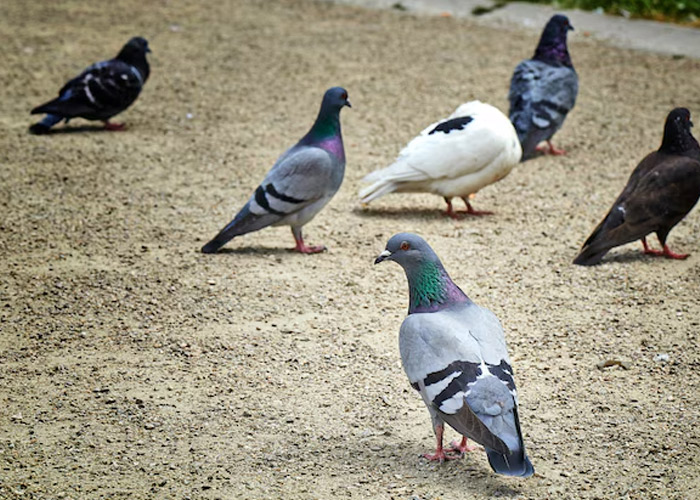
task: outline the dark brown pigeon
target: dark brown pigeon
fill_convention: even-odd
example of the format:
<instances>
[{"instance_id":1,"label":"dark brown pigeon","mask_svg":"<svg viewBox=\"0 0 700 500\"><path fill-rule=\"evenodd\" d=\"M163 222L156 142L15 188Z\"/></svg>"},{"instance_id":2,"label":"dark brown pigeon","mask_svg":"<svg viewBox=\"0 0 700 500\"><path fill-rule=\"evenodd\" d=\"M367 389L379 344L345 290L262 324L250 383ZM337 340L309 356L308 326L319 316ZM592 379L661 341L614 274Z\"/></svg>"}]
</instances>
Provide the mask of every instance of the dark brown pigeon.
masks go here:
<instances>
[{"instance_id":1,"label":"dark brown pigeon","mask_svg":"<svg viewBox=\"0 0 700 500\"><path fill-rule=\"evenodd\" d=\"M677 108L670 112L666 120L661 147L644 158L632 173L625 187L606 216L585 242L574 263L580 265L595 265L612 248L640 239L644 248L644 253L675 259L685 259L689 254L677 254L671 251L665 241L671 229L687 215L700 197L700 147L690 131L692 125L689 109ZM655 232L664 250L652 250L646 242L646 235Z\"/></svg>"}]
</instances>

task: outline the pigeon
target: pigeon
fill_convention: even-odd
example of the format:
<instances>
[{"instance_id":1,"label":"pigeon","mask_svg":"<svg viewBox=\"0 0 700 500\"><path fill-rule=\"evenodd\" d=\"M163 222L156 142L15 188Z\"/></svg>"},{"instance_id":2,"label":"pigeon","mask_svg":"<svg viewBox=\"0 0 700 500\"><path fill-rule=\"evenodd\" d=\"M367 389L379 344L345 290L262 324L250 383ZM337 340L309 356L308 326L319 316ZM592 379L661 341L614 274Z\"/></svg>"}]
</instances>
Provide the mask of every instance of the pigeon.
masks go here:
<instances>
[{"instance_id":1,"label":"pigeon","mask_svg":"<svg viewBox=\"0 0 700 500\"><path fill-rule=\"evenodd\" d=\"M700 196L700 147L690 131L692 124L689 110L685 108L674 108L666 118L662 143L658 150L647 155L633 171L625 187L606 216L585 242L574 263L580 265L596 265L610 249L640 239L645 254L658 255L673 259L685 259L689 254L677 254L671 251L666 243L667 237L672 228L686 216L694 206ZM661 251L650 248L645 237L654 231L662 247Z\"/></svg>"},{"instance_id":2,"label":"pigeon","mask_svg":"<svg viewBox=\"0 0 700 500\"><path fill-rule=\"evenodd\" d=\"M564 150L555 148L551 142L551 138L561 127L567 114L574 106L578 91L578 77L571 60L567 47L567 32L574 29L565 15L554 15L546 25L532 59L523 60L515 69L510 83L509 100L510 104L509 117L514 125L521 143L523 152L522 159L524 161L533 157L536 151L547 152L554 155L566 154ZM547 142L548 150L536 148L543 141Z\"/></svg>"},{"instance_id":3,"label":"pigeon","mask_svg":"<svg viewBox=\"0 0 700 500\"><path fill-rule=\"evenodd\" d=\"M351 107L346 89L334 86L326 91L316 120L307 134L295 145L281 155L248 201L233 219L210 241L200 249L205 253L215 253L234 237L275 225L290 225L296 242L294 250L304 253L317 253L325 250L325 246L307 246L303 240L302 227L314 217L330 200L339 188L343 180L346 162L339 116L341 109L345 106Z\"/></svg>"},{"instance_id":4,"label":"pigeon","mask_svg":"<svg viewBox=\"0 0 700 500\"><path fill-rule=\"evenodd\" d=\"M503 113L491 105L476 100L462 104L447 118L429 126L405 146L393 164L369 174L362 180L372 184L359 191L362 203L368 203L390 192L428 192L443 196L447 204L446 216L459 218L452 206L452 197L460 197L466 205L468 215L487 215L493 212L475 210L468 199L480 189L505 177L520 160L521 147L513 125Z\"/></svg>"},{"instance_id":5,"label":"pigeon","mask_svg":"<svg viewBox=\"0 0 700 500\"><path fill-rule=\"evenodd\" d=\"M415 234L399 233L390 238L385 249L375 260L375 264L388 260L397 262L405 270L409 287L409 314L400 327L399 348L403 367L413 388L419 392L430 413L437 442L436 453L423 455L429 460L443 461L460 457L470 448L467 443L467 437L484 446L489 463L495 472L511 476L529 477L535 470L526 454L519 422L516 389L502 327L499 321L492 312L475 304L450 278L438 257L426 241ZM442 442L445 422L463 436L461 444L453 443L451 449L444 450Z\"/></svg>"},{"instance_id":6,"label":"pigeon","mask_svg":"<svg viewBox=\"0 0 700 500\"><path fill-rule=\"evenodd\" d=\"M109 122L111 118L129 107L137 98L150 73L149 65L145 55L150 52L147 40L141 37L134 37L127 42L115 58L93 64L63 86L57 98L33 109L30 114L47 114L44 119L30 127L30 132L36 134L47 134L52 126L65 119L66 123L72 118L81 117L90 120L104 121L106 130L123 130L126 125Z\"/></svg>"}]
</instances>

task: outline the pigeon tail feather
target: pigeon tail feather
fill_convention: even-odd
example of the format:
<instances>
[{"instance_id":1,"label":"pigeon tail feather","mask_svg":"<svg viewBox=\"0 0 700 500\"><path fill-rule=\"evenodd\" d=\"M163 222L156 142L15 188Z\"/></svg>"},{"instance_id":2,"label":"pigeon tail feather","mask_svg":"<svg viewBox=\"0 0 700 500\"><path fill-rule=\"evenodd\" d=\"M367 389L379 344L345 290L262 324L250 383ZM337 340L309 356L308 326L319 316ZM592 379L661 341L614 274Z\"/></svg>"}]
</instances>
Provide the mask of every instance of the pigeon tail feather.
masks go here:
<instances>
[{"instance_id":1,"label":"pigeon tail feather","mask_svg":"<svg viewBox=\"0 0 700 500\"><path fill-rule=\"evenodd\" d=\"M249 204L246 204L231 222L224 227L214 238L202 247L201 251L204 253L214 253L235 237L255 231L267 226L274 222L270 218L278 219L279 217L271 214L257 215L251 212L249 208Z\"/></svg>"},{"instance_id":2,"label":"pigeon tail feather","mask_svg":"<svg viewBox=\"0 0 700 500\"><path fill-rule=\"evenodd\" d=\"M382 179L369 186L361 190L359 194L362 203L368 203L387 194L395 191L397 187L396 183L385 179Z\"/></svg>"},{"instance_id":3,"label":"pigeon tail feather","mask_svg":"<svg viewBox=\"0 0 700 500\"><path fill-rule=\"evenodd\" d=\"M487 450L487 455L489 463L494 471L502 475L521 477L528 477L534 474L534 468L528 457L523 452L515 453L509 456L504 455L492 450Z\"/></svg>"}]
</instances>

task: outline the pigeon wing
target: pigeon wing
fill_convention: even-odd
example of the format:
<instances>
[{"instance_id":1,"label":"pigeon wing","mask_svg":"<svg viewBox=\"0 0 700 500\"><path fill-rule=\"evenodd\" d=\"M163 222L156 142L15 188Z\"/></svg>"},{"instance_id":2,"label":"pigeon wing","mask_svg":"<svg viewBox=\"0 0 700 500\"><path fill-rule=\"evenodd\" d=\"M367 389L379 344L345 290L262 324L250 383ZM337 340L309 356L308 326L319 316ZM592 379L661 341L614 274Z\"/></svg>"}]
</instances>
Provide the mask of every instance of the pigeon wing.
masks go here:
<instances>
[{"instance_id":1,"label":"pigeon wing","mask_svg":"<svg viewBox=\"0 0 700 500\"><path fill-rule=\"evenodd\" d=\"M316 203L333 194L334 190L332 185L333 171L336 163L327 151L316 147L295 147L284 153L269 172L246 204L229 224L222 229L219 234L204 247L205 252L215 251L234 237L280 223Z\"/></svg>"},{"instance_id":2,"label":"pigeon wing","mask_svg":"<svg viewBox=\"0 0 700 500\"><path fill-rule=\"evenodd\" d=\"M32 110L32 114L43 113L49 113L69 118L78 116L90 119L107 119L124 110L134 101L140 92L143 84L143 76L135 67L117 59L113 59L94 64L64 85L59 93L59 97Z\"/></svg>"},{"instance_id":3,"label":"pigeon wing","mask_svg":"<svg viewBox=\"0 0 700 500\"><path fill-rule=\"evenodd\" d=\"M588 265L597 263L609 249L641 238L652 232L657 232L664 239L672 227L680 221L695 205L700 195L700 162L681 156L667 157L660 164L650 166L643 161L633 173L625 189L606 216L585 242L581 252L574 262L579 264Z\"/></svg>"}]
</instances>

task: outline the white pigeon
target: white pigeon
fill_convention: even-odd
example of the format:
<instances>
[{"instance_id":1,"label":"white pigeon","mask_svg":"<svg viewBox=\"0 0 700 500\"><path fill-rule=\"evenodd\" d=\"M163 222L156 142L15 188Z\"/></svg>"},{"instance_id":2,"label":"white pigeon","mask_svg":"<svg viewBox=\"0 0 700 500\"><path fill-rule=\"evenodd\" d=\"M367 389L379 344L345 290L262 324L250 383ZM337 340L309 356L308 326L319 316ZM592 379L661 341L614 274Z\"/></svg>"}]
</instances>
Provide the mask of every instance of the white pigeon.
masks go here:
<instances>
[{"instance_id":1,"label":"white pigeon","mask_svg":"<svg viewBox=\"0 0 700 500\"><path fill-rule=\"evenodd\" d=\"M388 260L396 262L404 268L408 281L410 298L408 316L401 325L399 336L399 348L403 367L413 388L419 392L430 413L437 442L436 453L423 455L426 459L441 461L461 457L467 449L467 437L484 446L491 466L495 472L505 475L527 477L534 473L534 469L525 451L518 415L517 395L503 330L499 321L492 312L473 303L450 278L438 257L425 240L412 233L398 233L389 240L384 251L375 259L375 264ZM444 422L463 435L462 442L447 450L443 449Z\"/></svg>"},{"instance_id":2,"label":"white pigeon","mask_svg":"<svg viewBox=\"0 0 700 500\"><path fill-rule=\"evenodd\" d=\"M505 177L520 160L522 151L519 139L510 120L494 106L475 100L461 105L447 118L429 126L403 148L395 162L386 168L371 173L362 180L372 184L358 192L362 202L366 203L392 192L428 192L443 196L447 204L446 215L457 218L451 202L453 197L461 197L465 203L468 215L485 215L493 212L474 210L467 198L484 187Z\"/></svg>"}]
</instances>

